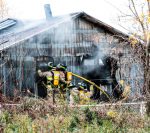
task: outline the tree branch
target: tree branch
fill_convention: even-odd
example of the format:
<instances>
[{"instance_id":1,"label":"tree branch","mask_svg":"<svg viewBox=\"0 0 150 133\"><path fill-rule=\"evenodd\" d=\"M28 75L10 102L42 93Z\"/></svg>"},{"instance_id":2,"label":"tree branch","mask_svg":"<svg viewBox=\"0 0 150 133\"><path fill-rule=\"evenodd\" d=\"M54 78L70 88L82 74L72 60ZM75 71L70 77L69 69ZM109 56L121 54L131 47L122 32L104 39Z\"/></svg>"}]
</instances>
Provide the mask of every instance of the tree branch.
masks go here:
<instances>
[{"instance_id":1,"label":"tree branch","mask_svg":"<svg viewBox=\"0 0 150 133\"><path fill-rule=\"evenodd\" d=\"M139 24L140 24L143 31L144 36L144 40L147 40L145 26L144 28L144 23L141 21L136 8L135 5L134 0L131 0L131 3L133 7L133 11L131 7L130 8L131 12L132 10L133 15L135 15L135 16L139 22Z\"/></svg>"}]
</instances>

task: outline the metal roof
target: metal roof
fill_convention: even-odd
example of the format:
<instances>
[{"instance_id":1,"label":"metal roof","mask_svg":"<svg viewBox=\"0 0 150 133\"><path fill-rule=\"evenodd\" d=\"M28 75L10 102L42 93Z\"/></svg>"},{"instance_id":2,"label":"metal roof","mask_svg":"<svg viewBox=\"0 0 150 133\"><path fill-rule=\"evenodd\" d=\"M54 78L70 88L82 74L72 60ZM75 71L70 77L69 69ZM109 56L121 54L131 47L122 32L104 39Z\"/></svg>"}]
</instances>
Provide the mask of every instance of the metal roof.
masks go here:
<instances>
[{"instance_id":1,"label":"metal roof","mask_svg":"<svg viewBox=\"0 0 150 133\"><path fill-rule=\"evenodd\" d=\"M11 19L10 18L0 21L0 30L2 30L12 26L16 24L18 22L14 19Z\"/></svg>"},{"instance_id":2,"label":"metal roof","mask_svg":"<svg viewBox=\"0 0 150 133\"><path fill-rule=\"evenodd\" d=\"M79 17L81 17L88 21L89 21L97 25L98 26L102 27L107 30L111 33L117 35L125 37L127 37L129 36L116 29L95 18L83 12L77 12L79 13L74 13L61 16L56 17L52 17L49 21L45 20L37 22L28 23L26 24L25 22L24 26L16 26L14 31L13 32L11 31L7 32L7 35L6 33L2 34L0 34L0 51L9 47L13 46L15 44L30 38L41 33L46 31L62 23L69 21L71 19L75 19ZM10 22L7 26L10 24L11 25L15 24L16 21L12 19L9 19L9 21L7 20L6 22Z\"/></svg>"}]
</instances>

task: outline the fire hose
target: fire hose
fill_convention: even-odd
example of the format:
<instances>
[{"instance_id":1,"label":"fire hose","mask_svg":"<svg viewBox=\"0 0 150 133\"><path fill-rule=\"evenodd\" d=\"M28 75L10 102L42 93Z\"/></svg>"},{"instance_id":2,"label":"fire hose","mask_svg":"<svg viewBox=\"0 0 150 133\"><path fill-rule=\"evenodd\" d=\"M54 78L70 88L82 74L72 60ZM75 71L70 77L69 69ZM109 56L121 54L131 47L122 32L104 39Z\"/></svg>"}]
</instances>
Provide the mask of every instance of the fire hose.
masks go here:
<instances>
[{"instance_id":1,"label":"fire hose","mask_svg":"<svg viewBox=\"0 0 150 133\"><path fill-rule=\"evenodd\" d=\"M87 82L94 86L98 89L105 95L106 95L106 96L109 100L110 102L111 100L111 99L109 95L100 87L93 82L83 77L71 72L68 72L72 74L70 75L72 75ZM43 83L44 86L48 89L46 85Z\"/></svg>"},{"instance_id":2,"label":"fire hose","mask_svg":"<svg viewBox=\"0 0 150 133\"><path fill-rule=\"evenodd\" d=\"M111 99L108 94L97 85L93 82L83 77L76 74L72 73L72 75L85 81L96 87L98 89L104 94L106 95L109 100L111 100Z\"/></svg>"}]
</instances>

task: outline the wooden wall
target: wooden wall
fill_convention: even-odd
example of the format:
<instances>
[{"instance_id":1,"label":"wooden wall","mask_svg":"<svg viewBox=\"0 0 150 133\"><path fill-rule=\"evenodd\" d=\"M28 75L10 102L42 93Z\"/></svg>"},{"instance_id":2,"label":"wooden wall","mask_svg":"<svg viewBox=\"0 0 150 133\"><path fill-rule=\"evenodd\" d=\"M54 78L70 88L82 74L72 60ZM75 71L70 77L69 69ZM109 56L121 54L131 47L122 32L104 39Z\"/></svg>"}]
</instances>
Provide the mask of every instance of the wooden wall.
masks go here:
<instances>
[{"instance_id":1,"label":"wooden wall","mask_svg":"<svg viewBox=\"0 0 150 133\"><path fill-rule=\"evenodd\" d=\"M12 94L14 89L18 89L21 91L27 88L35 88L35 78L34 76L36 72L35 63L35 57L40 56L49 56L54 58L55 64L60 63L65 63L68 67L69 70L80 74L82 73L82 69L81 64L83 55L87 54L93 56L97 52L98 56L96 57L101 58L105 55L109 55L117 59L120 67L117 72L117 80L124 79L128 84L132 84L134 87L131 77L134 78L137 76L132 77L134 72L134 65L139 65L141 70L140 62L133 58L132 51L131 53L130 47L127 43L122 41L117 37L108 31L90 22L89 22L82 18L77 18L77 19L66 22L67 23L60 24L56 27L54 27L47 31L35 36L16 45L7 49L5 55L8 58L3 62L7 62L1 66L1 81L4 81L2 88L4 94ZM133 82L139 82L135 84L143 83L142 71L139 75L140 79ZM119 57L119 53L123 53L123 56ZM93 65L97 65L97 61ZM130 73L132 68L132 74Z\"/></svg>"}]
</instances>

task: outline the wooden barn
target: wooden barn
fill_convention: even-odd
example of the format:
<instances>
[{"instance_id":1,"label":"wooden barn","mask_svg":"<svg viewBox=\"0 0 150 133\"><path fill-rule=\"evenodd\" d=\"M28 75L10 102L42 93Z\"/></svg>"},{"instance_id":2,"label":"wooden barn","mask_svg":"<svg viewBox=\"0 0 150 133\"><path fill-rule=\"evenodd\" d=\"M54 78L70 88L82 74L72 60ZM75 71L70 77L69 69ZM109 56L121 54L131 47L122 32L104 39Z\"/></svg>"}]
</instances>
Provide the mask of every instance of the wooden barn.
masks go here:
<instances>
[{"instance_id":1,"label":"wooden barn","mask_svg":"<svg viewBox=\"0 0 150 133\"><path fill-rule=\"evenodd\" d=\"M0 22L0 74L1 88L2 92L6 95L13 95L14 90L17 89L21 91L28 88L36 89L35 74L38 61L43 61L45 64L49 61L54 61L54 64L63 63L68 66L68 70L82 75L83 71L91 71L88 69L103 64L101 58L106 55L110 56L116 59L119 67L117 71L116 76L117 81L122 80L131 86L133 94L137 93L141 94L142 87L143 83L143 79L142 66L139 60L137 60L132 51L128 42L128 36L120 31L91 16L83 12L74 13L62 16L53 17L49 11L49 7L47 4L45 7L46 16L46 20L22 22L22 21L9 18ZM88 57L96 57L87 60L83 58ZM77 82L75 78L73 82ZM137 73L137 68L140 73Z\"/></svg>"}]
</instances>

